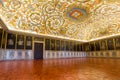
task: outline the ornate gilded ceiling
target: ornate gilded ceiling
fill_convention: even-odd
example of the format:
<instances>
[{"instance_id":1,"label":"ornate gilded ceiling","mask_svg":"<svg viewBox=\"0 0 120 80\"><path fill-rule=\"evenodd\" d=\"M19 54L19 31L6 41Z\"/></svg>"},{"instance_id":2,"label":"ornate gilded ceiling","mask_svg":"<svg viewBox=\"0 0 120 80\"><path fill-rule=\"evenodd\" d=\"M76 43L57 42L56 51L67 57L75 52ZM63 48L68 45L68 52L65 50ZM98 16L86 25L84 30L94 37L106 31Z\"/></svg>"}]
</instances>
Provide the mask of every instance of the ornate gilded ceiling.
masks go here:
<instances>
[{"instance_id":1,"label":"ornate gilded ceiling","mask_svg":"<svg viewBox=\"0 0 120 80\"><path fill-rule=\"evenodd\" d=\"M6 25L10 30L14 30L28 32L45 36L50 36L66 38L83 41L88 41L96 39L103 37L112 36L120 33L120 1L118 0L0 0L0 17Z\"/></svg>"}]
</instances>

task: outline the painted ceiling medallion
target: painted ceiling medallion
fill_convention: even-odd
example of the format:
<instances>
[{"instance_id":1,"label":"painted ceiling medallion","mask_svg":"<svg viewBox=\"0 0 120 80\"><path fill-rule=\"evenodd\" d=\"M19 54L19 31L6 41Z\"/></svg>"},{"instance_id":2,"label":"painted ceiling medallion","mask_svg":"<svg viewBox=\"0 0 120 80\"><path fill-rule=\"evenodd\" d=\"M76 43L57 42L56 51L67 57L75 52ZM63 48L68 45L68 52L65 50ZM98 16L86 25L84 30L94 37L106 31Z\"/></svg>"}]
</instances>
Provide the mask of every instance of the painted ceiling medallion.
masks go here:
<instances>
[{"instance_id":1,"label":"painted ceiling medallion","mask_svg":"<svg viewBox=\"0 0 120 80\"><path fill-rule=\"evenodd\" d=\"M88 15L88 12L87 14L86 10L79 8L74 8L69 12L68 13L68 17L72 19L73 19L74 22L74 20L77 21L75 20L81 21L85 19Z\"/></svg>"},{"instance_id":2,"label":"painted ceiling medallion","mask_svg":"<svg viewBox=\"0 0 120 80\"><path fill-rule=\"evenodd\" d=\"M83 4L75 5L77 4L73 4L69 5L65 11L65 13L64 14L67 19L71 20L71 21L76 23L77 21L79 23L87 19L90 14L89 13L88 9L85 7L81 5Z\"/></svg>"},{"instance_id":3,"label":"painted ceiling medallion","mask_svg":"<svg viewBox=\"0 0 120 80\"><path fill-rule=\"evenodd\" d=\"M29 32L34 34L50 36L54 37L55 36L61 38L67 38L80 41L86 41L98 39L104 37L112 36L117 34L118 36L120 33L120 0L0 0L0 19L3 20L3 21L10 30L24 31Z\"/></svg>"}]
</instances>

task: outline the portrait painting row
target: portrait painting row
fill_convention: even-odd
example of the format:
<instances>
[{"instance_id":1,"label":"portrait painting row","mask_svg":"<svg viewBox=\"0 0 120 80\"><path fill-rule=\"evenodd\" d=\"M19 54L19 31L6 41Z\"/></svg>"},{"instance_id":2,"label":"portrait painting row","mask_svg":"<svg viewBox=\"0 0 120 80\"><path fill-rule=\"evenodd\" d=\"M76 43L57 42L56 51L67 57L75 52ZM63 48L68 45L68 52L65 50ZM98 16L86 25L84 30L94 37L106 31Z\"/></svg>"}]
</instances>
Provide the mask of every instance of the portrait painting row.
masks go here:
<instances>
[{"instance_id":1,"label":"portrait painting row","mask_svg":"<svg viewBox=\"0 0 120 80\"><path fill-rule=\"evenodd\" d=\"M107 50L111 50L120 49L120 38L118 37L114 38L113 38L102 40L92 42L86 43L80 44L82 43L77 42L62 40L49 39L45 39L45 49L48 50L64 51L94 51Z\"/></svg>"},{"instance_id":2,"label":"portrait painting row","mask_svg":"<svg viewBox=\"0 0 120 80\"><path fill-rule=\"evenodd\" d=\"M61 40L49 39L45 39L45 48L46 50L50 50L63 51L81 51L82 49L82 44L76 43L78 42L69 41Z\"/></svg>"},{"instance_id":3,"label":"portrait painting row","mask_svg":"<svg viewBox=\"0 0 120 80\"><path fill-rule=\"evenodd\" d=\"M92 42L90 44L90 51L94 51L97 50L95 51L104 50L119 50L120 48L120 38L118 37L114 38L112 38L98 41Z\"/></svg>"},{"instance_id":4,"label":"portrait painting row","mask_svg":"<svg viewBox=\"0 0 120 80\"><path fill-rule=\"evenodd\" d=\"M32 36L30 36L18 35L11 33L7 33L4 31L0 30L0 47L4 49L6 48L7 49L32 49Z\"/></svg>"},{"instance_id":5,"label":"portrait painting row","mask_svg":"<svg viewBox=\"0 0 120 80\"><path fill-rule=\"evenodd\" d=\"M4 30L0 29L0 47L1 45L2 39L2 35L3 31Z\"/></svg>"},{"instance_id":6,"label":"portrait painting row","mask_svg":"<svg viewBox=\"0 0 120 80\"><path fill-rule=\"evenodd\" d=\"M44 42L45 42L45 51L46 50L65 51L93 51L108 50L119 50L120 48L120 38L119 36L117 37L106 39L104 39L96 41L88 42L84 43L73 41L60 39L50 38L45 38L45 41L44 41L44 37L42 41ZM2 29L0 29L0 48L7 49L32 49L33 37L34 36L30 36L18 34L9 33L5 31ZM35 36L35 38L34 41L36 38Z\"/></svg>"}]
</instances>

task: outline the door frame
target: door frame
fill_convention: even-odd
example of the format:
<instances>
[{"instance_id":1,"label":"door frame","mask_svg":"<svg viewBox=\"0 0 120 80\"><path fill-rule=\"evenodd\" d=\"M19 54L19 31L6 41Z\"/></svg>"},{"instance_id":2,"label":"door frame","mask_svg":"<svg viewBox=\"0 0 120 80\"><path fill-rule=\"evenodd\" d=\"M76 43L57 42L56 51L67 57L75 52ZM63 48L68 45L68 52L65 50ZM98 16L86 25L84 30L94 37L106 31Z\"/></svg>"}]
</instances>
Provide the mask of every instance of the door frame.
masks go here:
<instances>
[{"instance_id":1,"label":"door frame","mask_svg":"<svg viewBox=\"0 0 120 80\"><path fill-rule=\"evenodd\" d=\"M42 43L43 45L43 58L44 60L45 52L45 45L44 41L33 41L33 58L34 60L34 55L35 53L34 52L35 48L34 50L35 44L36 43Z\"/></svg>"}]
</instances>

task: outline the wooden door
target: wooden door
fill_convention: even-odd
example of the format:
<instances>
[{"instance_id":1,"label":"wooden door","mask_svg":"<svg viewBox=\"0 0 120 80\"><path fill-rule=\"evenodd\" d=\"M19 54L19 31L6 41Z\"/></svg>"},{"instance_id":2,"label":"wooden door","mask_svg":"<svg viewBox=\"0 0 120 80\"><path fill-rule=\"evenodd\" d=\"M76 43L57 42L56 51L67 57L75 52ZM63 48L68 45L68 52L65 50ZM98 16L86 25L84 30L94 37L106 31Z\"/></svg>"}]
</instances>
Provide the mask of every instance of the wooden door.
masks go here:
<instances>
[{"instance_id":1,"label":"wooden door","mask_svg":"<svg viewBox=\"0 0 120 80\"><path fill-rule=\"evenodd\" d=\"M34 59L43 59L43 43L36 43L35 41L34 46Z\"/></svg>"}]
</instances>

